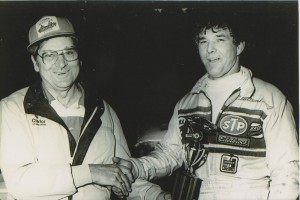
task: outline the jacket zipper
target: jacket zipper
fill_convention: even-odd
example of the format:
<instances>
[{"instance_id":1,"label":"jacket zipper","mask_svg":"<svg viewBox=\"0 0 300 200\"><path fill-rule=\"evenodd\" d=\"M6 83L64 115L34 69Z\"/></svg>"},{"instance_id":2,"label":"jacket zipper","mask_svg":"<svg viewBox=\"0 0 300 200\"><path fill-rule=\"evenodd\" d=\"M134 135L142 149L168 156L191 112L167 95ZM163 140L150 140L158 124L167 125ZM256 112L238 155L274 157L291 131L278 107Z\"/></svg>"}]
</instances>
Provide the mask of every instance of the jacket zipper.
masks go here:
<instances>
[{"instance_id":1,"label":"jacket zipper","mask_svg":"<svg viewBox=\"0 0 300 200\"><path fill-rule=\"evenodd\" d=\"M89 124L96 112L98 108L99 107L96 107L88 120L83 129L81 133L80 132L80 136L78 140L72 157L72 162L73 164L73 159L76 154L78 146L80 139L84 133L85 131L85 130Z\"/></svg>"},{"instance_id":2,"label":"jacket zipper","mask_svg":"<svg viewBox=\"0 0 300 200\"><path fill-rule=\"evenodd\" d=\"M231 93L231 94L227 99L223 105L219 113L218 114L216 121L215 125L216 124L217 126L218 122L219 124L220 118L222 114L229 106L230 105L239 97L239 94L241 89L239 88L235 90ZM237 94L237 96L236 97L233 95ZM211 106L212 108L212 105Z\"/></svg>"}]
</instances>

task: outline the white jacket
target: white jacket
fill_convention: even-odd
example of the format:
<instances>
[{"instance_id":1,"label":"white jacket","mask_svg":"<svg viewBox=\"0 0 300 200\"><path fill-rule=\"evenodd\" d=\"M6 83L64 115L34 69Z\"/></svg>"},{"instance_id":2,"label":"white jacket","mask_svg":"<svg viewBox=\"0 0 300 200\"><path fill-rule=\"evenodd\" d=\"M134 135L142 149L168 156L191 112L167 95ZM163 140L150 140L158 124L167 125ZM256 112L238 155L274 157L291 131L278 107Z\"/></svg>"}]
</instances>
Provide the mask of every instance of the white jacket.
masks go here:
<instances>
[{"instance_id":1,"label":"white jacket","mask_svg":"<svg viewBox=\"0 0 300 200\"><path fill-rule=\"evenodd\" d=\"M0 110L1 156L0 162L1 168L10 198L21 199L61 199L73 195L73 200L91 200L110 199L110 191L105 187L93 184L88 185L78 188L75 187L72 174L71 167L74 157L78 156L81 152L81 147L87 139L91 132L95 131L96 133L90 145L83 161L83 165L92 164L111 164L113 156L128 158L130 154L118 117L109 105L101 99L97 99L85 90L85 108L86 112L83 124L82 134L76 147L74 154L72 155L74 144L69 138L70 132L45 98L40 83L18 91L8 97L1 100ZM143 180L136 180L132 187L133 191L130 195L132 199L155 199L161 189L159 187Z\"/></svg>"},{"instance_id":2,"label":"white jacket","mask_svg":"<svg viewBox=\"0 0 300 200\"><path fill-rule=\"evenodd\" d=\"M292 107L285 97L275 86L253 77L249 69L241 67L245 80L242 85L237 85L236 89L224 104L222 111L218 116L216 124L219 130L216 135L210 135L208 144L204 145L209 153L205 164L196 170L196 175L203 180L200 193L200 199L286 199L296 199L299 191L298 168L299 157L296 128L292 112ZM152 179L170 174L184 163L186 164L186 154L183 139L187 131L187 124L188 118L197 121L200 117L211 121L211 102L205 93L207 74L196 83L192 90L177 103L173 116L169 124L169 129L160 145L148 156L137 159L132 159L139 169L139 176Z\"/></svg>"}]
</instances>

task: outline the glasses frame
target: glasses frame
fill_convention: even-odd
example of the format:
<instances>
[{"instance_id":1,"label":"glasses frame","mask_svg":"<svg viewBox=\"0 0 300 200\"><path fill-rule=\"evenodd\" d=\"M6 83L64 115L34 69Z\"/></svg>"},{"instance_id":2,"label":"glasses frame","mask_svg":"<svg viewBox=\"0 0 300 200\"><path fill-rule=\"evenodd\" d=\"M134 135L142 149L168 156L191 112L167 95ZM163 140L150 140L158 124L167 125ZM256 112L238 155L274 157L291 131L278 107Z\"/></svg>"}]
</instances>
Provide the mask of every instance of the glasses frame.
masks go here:
<instances>
[{"instance_id":1,"label":"glasses frame","mask_svg":"<svg viewBox=\"0 0 300 200\"><path fill-rule=\"evenodd\" d=\"M57 55L56 59L53 60L56 60L52 62L54 63L50 62L52 63L46 63L44 59L45 59L44 56L45 53L48 53L46 52L41 55L37 52L37 54L40 58L41 57L43 63L47 65L52 65L56 63L60 55L62 55L63 59L68 62L72 62L73 61L78 60L78 50L75 48L68 48L70 49L66 49L54 51L50 51L48 52L54 53L58 54ZM67 60L65 54L65 53L70 50L74 50L77 54L76 58L71 60Z\"/></svg>"}]
</instances>

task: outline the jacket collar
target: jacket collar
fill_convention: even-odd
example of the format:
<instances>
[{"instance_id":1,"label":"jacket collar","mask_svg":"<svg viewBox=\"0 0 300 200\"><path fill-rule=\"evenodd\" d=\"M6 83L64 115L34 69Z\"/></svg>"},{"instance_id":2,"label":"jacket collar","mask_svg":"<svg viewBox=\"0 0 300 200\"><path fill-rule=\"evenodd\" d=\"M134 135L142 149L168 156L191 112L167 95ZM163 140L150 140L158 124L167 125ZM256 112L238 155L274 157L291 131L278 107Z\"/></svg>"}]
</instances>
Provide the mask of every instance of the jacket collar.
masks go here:
<instances>
[{"instance_id":1,"label":"jacket collar","mask_svg":"<svg viewBox=\"0 0 300 200\"><path fill-rule=\"evenodd\" d=\"M245 97L251 97L253 94L255 90L254 83L253 85L252 78L252 72L248 68L241 66L241 69L240 69L246 78L245 82L241 85L239 86L240 96ZM208 76L208 74L206 74L201 78L200 78L191 91L192 94L197 94L202 93L200 92L206 93L206 88ZM238 90L238 87L237 88Z\"/></svg>"},{"instance_id":2,"label":"jacket collar","mask_svg":"<svg viewBox=\"0 0 300 200\"><path fill-rule=\"evenodd\" d=\"M56 113L55 111L50 105L43 91L41 82L37 82L30 86L25 95L23 104L24 104L25 113L37 115L48 118L61 124L61 121L57 119L57 117L59 118Z\"/></svg>"},{"instance_id":3,"label":"jacket collar","mask_svg":"<svg viewBox=\"0 0 300 200\"><path fill-rule=\"evenodd\" d=\"M57 115L55 111L50 105L43 91L41 82L36 82L36 83L29 87L24 99L24 108L26 113L28 114L32 114L42 116L50 119L56 121L55 119ZM94 108L98 106L102 111L104 107L102 98L98 97L92 93L88 91L83 87L84 91L84 104L86 111L85 118L89 118L94 109Z\"/></svg>"},{"instance_id":4,"label":"jacket collar","mask_svg":"<svg viewBox=\"0 0 300 200\"><path fill-rule=\"evenodd\" d=\"M43 117L47 118L59 124L65 128L68 134L69 141L70 145L70 152L72 156L76 146L76 142L74 138L65 123L51 106L44 93L42 87L42 83L39 81L29 87L25 96L23 104L24 105L25 113ZM99 128L101 124L100 118L104 111L104 106L102 98L98 97L92 93L86 90L84 92L85 96L84 97L85 115L83 121L82 127L82 131L92 114L96 107L98 107L96 115L99 117L99 122L93 124Z\"/></svg>"}]
</instances>

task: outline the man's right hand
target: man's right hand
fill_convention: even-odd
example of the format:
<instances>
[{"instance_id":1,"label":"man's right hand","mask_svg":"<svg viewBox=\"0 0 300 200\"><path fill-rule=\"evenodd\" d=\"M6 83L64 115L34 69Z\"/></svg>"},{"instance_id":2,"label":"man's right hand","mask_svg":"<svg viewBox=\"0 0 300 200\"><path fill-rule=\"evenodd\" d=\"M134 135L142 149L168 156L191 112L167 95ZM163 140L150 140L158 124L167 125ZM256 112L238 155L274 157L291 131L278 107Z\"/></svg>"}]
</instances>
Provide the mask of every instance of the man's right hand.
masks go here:
<instances>
[{"instance_id":1,"label":"man's right hand","mask_svg":"<svg viewBox=\"0 0 300 200\"><path fill-rule=\"evenodd\" d=\"M127 175L127 176L131 182L134 182L138 175L137 174L137 169L134 168L134 166L130 160L126 160L122 158L118 157L113 157L112 160L114 164L118 165L123 172L123 173ZM131 173L127 174L127 171L123 170L126 169L130 170Z\"/></svg>"},{"instance_id":2,"label":"man's right hand","mask_svg":"<svg viewBox=\"0 0 300 200\"><path fill-rule=\"evenodd\" d=\"M113 164L89 164L89 166L93 182L93 183L104 186L110 186L118 188L122 192L124 196L128 196L129 192L131 192L131 182L128 178L122 171L117 165ZM131 174L131 170L124 169L126 170L125 174Z\"/></svg>"},{"instance_id":3,"label":"man's right hand","mask_svg":"<svg viewBox=\"0 0 300 200\"><path fill-rule=\"evenodd\" d=\"M118 166L127 177L130 181L132 184L135 181L136 177L134 177L133 172L133 167L132 163L128 160L123 159L119 157L113 157L112 160L114 164ZM123 199L124 197L121 190L119 188L113 187L112 186L112 190L115 195L118 196L119 199ZM130 173L127 172L129 171Z\"/></svg>"}]
</instances>

